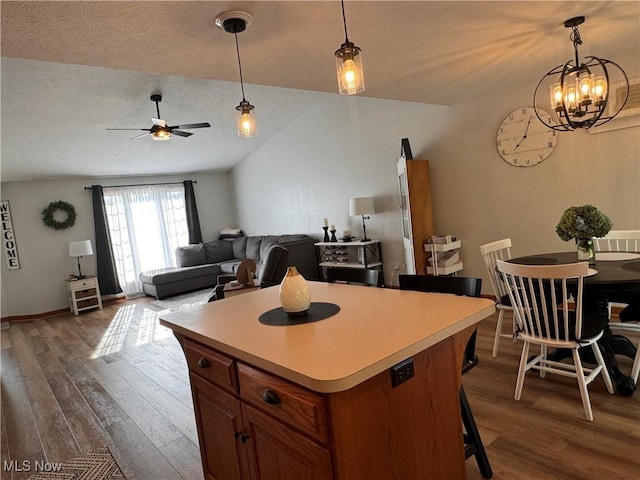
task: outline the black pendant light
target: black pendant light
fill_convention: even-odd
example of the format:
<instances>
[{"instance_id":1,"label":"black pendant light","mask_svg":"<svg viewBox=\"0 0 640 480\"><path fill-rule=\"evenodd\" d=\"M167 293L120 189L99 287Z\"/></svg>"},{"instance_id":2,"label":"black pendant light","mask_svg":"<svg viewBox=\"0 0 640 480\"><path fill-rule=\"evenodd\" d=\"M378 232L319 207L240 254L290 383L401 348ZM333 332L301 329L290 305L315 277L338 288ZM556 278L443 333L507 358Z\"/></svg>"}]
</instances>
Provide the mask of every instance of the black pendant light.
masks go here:
<instances>
[{"instance_id":1,"label":"black pendant light","mask_svg":"<svg viewBox=\"0 0 640 480\"><path fill-rule=\"evenodd\" d=\"M611 120L618 115L626 103L629 92L629 83L625 71L613 61L593 56L587 56L584 63L580 63L577 47L583 43L578 28L585 20L584 15L566 20L564 26L571 29L570 39L573 43L575 58L549 71L539 82L534 93L534 109L540 121L548 127L555 130L568 131L582 128L587 129L601 125ZM548 85L551 106L558 120L558 125L551 125L543 120L544 114L538 112L538 92L542 84ZM614 83L617 87L615 92L610 92L613 85L611 75L615 72L619 73L618 77L620 81ZM612 107L608 101L613 96L617 103Z\"/></svg>"},{"instance_id":2,"label":"black pendant light","mask_svg":"<svg viewBox=\"0 0 640 480\"><path fill-rule=\"evenodd\" d=\"M344 0L341 0L344 30L345 32L345 41L335 53L336 61L336 67L339 89L339 93L343 95L355 95L365 90L361 49L348 40L345 12L344 9Z\"/></svg>"},{"instance_id":3,"label":"black pendant light","mask_svg":"<svg viewBox=\"0 0 640 480\"><path fill-rule=\"evenodd\" d=\"M242 95L242 100L236 108L236 118L238 135L242 137L251 137L257 135L257 126L255 114L255 107L246 100L244 90L242 71L237 34L244 31L253 18L247 12L235 11L221 13L215 20L216 25L222 28L229 33L233 33L235 38L237 56Z\"/></svg>"}]
</instances>

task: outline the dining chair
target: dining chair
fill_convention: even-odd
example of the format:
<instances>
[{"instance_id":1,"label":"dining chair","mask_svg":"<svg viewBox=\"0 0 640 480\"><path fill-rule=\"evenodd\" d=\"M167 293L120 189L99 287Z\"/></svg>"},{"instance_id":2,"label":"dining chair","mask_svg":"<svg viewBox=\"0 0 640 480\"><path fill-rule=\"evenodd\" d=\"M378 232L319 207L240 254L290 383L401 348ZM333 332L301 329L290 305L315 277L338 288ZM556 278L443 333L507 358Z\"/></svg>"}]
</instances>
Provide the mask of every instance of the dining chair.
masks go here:
<instances>
[{"instance_id":1,"label":"dining chair","mask_svg":"<svg viewBox=\"0 0 640 480\"><path fill-rule=\"evenodd\" d=\"M588 272L588 262L554 265L521 265L498 260L497 267L502 276L507 287L518 329L516 334L523 342L514 399L520 401L526 372L532 369L538 370L542 379L547 372L577 379L587 421L593 421L593 415L587 387L600 373L603 377L608 393L613 394L614 388L597 341L603 336L603 327L583 323L583 314L582 307L584 279ZM573 364L550 360L547 356L548 348L569 349L572 354ZM593 368L583 366L578 350L590 346L597 363ZM529 349L531 344L539 345L541 352L529 359Z\"/></svg>"},{"instance_id":2,"label":"dining chair","mask_svg":"<svg viewBox=\"0 0 640 480\"><path fill-rule=\"evenodd\" d=\"M609 302L609 313L611 319L611 311L612 305L623 309L619 316L620 322L614 321L610 321L609 326L613 334L625 336L629 335L638 337L636 348L636 354L632 364L631 377L636 384L640 373L640 299L638 302L631 304L616 302ZM600 252L636 252L640 253L640 230L612 230L604 237L601 238L593 237L595 253Z\"/></svg>"},{"instance_id":3,"label":"dining chair","mask_svg":"<svg viewBox=\"0 0 640 480\"><path fill-rule=\"evenodd\" d=\"M513 312L506 286L502 281L496 267L496 260L507 260L511 258L511 238L506 238L479 246L494 294L496 298L496 307L499 312L496 328L492 353L492 357L496 358L498 352L499 344L501 338L509 338L513 340L513 334L515 330L515 320L512 318L512 329L511 333L502 333L505 312Z\"/></svg>"},{"instance_id":4,"label":"dining chair","mask_svg":"<svg viewBox=\"0 0 640 480\"><path fill-rule=\"evenodd\" d=\"M376 287L383 287L383 278L381 270L354 268L346 268L330 267L326 269L327 281L331 283L344 283L362 285Z\"/></svg>"},{"instance_id":5,"label":"dining chair","mask_svg":"<svg viewBox=\"0 0 640 480\"><path fill-rule=\"evenodd\" d=\"M480 297L482 280L478 278L451 276L409 275L399 275L400 290L410 290L423 292L442 293L476 297ZM463 437L465 449L465 459L475 456L476 461L483 478L491 478L493 473L468 401L462 385L459 392L461 415L466 434ZM464 354L462 368L463 375L478 364L478 359L475 353L476 333L475 329L467 343Z\"/></svg>"}]
</instances>

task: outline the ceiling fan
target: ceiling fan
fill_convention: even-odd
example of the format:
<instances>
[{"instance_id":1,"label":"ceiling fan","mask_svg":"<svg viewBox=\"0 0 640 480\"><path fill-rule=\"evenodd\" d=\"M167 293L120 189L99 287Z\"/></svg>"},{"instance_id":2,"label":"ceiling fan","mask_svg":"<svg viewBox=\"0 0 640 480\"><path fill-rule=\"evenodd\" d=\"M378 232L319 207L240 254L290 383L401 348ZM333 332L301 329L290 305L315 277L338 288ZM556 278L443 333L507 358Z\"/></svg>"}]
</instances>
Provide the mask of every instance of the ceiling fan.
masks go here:
<instances>
[{"instance_id":1,"label":"ceiling fan","mask_svg":"<svg viewBox=\"0 0 640 480\"><path fill-rule=\"evenodd\" d=\"M150 135L155 140L169 140L173 135L188 137L194 134L180 130L185 129L207 128L212 126L208 122L202 123L188 124L171 126L167 126L165 121L160 118L159 103L162 99L162 94L152 94L149 99L156 104L157 118L151 118L153 124L151 128L109 128L106 130L141 130L147 132L143 134L132 137L131 139L135 139Z\"/></svg>"}]
</instances>

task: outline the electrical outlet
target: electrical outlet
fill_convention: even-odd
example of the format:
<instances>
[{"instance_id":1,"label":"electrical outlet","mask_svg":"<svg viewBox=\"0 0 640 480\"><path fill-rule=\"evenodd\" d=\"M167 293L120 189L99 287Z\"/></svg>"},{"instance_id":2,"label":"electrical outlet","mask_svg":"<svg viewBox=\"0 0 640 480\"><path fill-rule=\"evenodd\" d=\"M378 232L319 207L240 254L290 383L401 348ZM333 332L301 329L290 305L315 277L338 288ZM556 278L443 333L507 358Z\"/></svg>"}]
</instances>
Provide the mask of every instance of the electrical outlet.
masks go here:
<instances>
[{"instance_id":1,"label":"electrical outlet","mask_svg":"<svg viewBox=\"0 0 640 480\"><path fill-rule=\"evenodd\" d=\"M406 381L414 376L414 366L412 357L411 357L395 365L390 369L391 375L392 387L395 387Z\"/></svg>"}]
</instances>

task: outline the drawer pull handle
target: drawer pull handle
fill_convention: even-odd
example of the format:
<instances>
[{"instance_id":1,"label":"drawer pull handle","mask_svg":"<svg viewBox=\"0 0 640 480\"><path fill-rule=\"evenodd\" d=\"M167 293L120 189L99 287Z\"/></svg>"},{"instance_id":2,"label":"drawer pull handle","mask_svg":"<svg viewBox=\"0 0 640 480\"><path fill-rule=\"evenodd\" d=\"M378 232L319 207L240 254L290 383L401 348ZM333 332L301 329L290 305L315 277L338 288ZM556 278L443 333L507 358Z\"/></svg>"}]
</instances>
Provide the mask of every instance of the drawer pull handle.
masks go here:
<instances>
[{"instance_id":1,"label":"drawer pull handle","mask_svg":"<svg viewBox=\"0 0 640 480\"><path fill-rule=\"evenodd\" d=\"M239 431L235 431L237 432L234 432L234 436L237 440L239 437L242 443L246 443L249 438L249 436Z\"/></svg>"},{"instance_id":2,"label":"drawer pull handle","mask_svg":"<svg viewBox=\"0 0 640 480\"><path fill-rule=\"evenodd\" d=\"M210 365L209 361L205 358L200 358L198 361L198 366L202 368L206 368L210 367Z\"/></svg>"},{"instance_id":3,"label":"drawer pull handle","mask_svg":"<svg viewBox=\"0 0 640 480\"><path fill-rule=\"evenodd\" d=\"M265 403L272 405L276 405L281 403L281 400L277 393L272 390L268 389L267 391L266 389L262 395L262 398Z\"/></svg>"}]
</instances>

